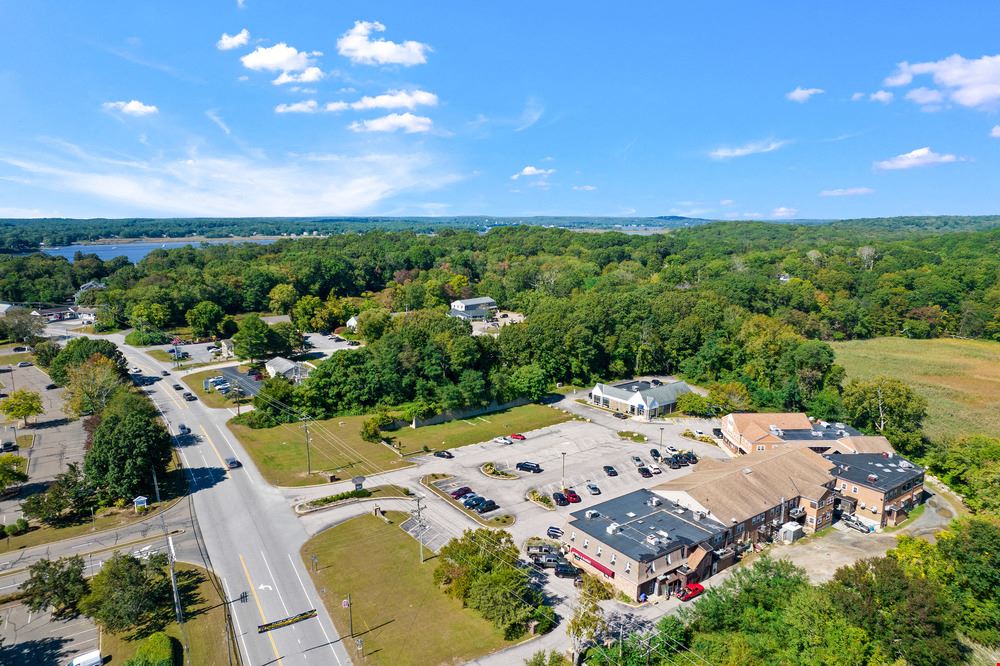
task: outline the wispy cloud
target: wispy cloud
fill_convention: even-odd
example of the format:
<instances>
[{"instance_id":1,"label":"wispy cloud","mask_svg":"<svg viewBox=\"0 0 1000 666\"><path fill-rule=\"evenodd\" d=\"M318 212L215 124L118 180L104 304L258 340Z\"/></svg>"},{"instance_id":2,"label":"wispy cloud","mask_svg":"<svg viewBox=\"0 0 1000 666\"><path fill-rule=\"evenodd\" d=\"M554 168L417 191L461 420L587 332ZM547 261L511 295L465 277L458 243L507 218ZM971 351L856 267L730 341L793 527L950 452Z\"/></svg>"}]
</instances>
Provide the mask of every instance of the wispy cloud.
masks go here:
<instances>
[{"instance_id":1,"label":"wispy cloud","mask_svg":"<svg viewBox=\"0 0 1000 666\"><path fill-rule=\"evenodd\" d=\"M812 96L824 93L824 90L820 88L808 88L796 87L795 89L785 94L785 96L788 100L799 103L806 103Z\"/></svg>"},{"instance_id":2,"label":"wispy cloud","mask_svg":"<svg viewBox=\"0 0 1000 666\"><path fill-rule=\"evenodd\" d=\"M231 130L221 117L216 110L206 110L205 114L214 124L228 136L231 135Z\"/></svg>"},{"instance_id":3,"label":"wispy cloud","mask_svg":"<svg viewBox=\"0 0 1000 666\"><path fill-rule=\"evenodd\" d=\"M990 132L990 136L993 138L1000 138L1000 125L994 125Z\"/></svg>"},{"instance_id":4,"label":"wispy cloud","mask_svg":"<svg viewBox=\"0 0 1000 666\"><path fill-rule=\"evenodd\" d=\"M430 131L433 126L433 122L430 118L416 115L408 112L402 114L394 113L378 118L353 122L348 126L351 131L358 132L371 132L392 133L400 130L406 133L421 133Z\"/></svg>"},{"instance_id":5,"label":"wispy cloud","mask_svg":"<svg viewBox=\"0 0 1000 666\"><path fill-rule=\"evenodd\" d=\"M515 131L520 132L529 128L538 122L544 114L545 108L539 101L532 97L527 100L523 110L515 125Z\"/></svg>"},{"instance_id":6,"label":"wispy cloud","mask_svg":"<svg viewBox=\"0 0 1000 666\"><path fill-rule=\"evenodd\" d=\"M879 90L868 95L870 100L884 104L888 104L894 99L894 94L891 92L883 90Z\"/></svg>"},{"instance_id":7,"label":"wispy cloud","mask_svg":"<svg viewBox=\"0 0 1000 666\"><path fill-rule=\"evenodd\" d=\"M962 159L953 154L938 154L928 147L924 147L884 160L875 162L874 167L878 170L902 170L919 167L956 162Z\"/></svg>"},{"instance_id":8,"label":"wispy cloud","mask_svg":"<svg viewBox=\"0 0 1000 666\"><path fill-rule=\"evenodd\" d=\"M852 187L850 188L841 188L824 190L819 193L819 196L824 197L833 197L856 196L871 194L874 190L868 187Z\"/></svg>"},{"instance_id":9,"label":"wispy cloud","mask_svg":"<svg viewBox=\"0 0 1000 666\"><path fill-rule=\"evenodd\" d=\"M556 169L541 169L531 165L527 165L521 170L510 177L511 180L517 180L522 177L539 177L544 178L555 173Z\"/></svg>"},{"instance_id":10,"label":"wispy cloud","mask_svg":"<svg viewBox=\"0 0 1000 666\"><path fill-rule=\"evenodd\" d=\"M121 101L107 102L103 103L102 108L107 111L116 111L126 115L139 117L151 115L158 113L158 108L154 105L149 105L134 99L130 101Z\"/></svg>"},{"instance_id":11,"label":"wispy cloud","mask_svg":"<svg viewBox=\"0 0 1000 666\"><path fill-rule=\"evenodd\" d=\"M371 34L385 32L386 28L381 22L356 21L353 27L342 35L337 42L338 53L356 64L375 65L393 65L411 66L426 63L427 53L433 51L429 45L411 40L399 43L382 38L371 39Z\"/></svg>"},{"instance_id":12,"label":"wispy cloud","mask_svg":"<svg viewBox=\"0 0 1000 666\"><path fill-rule=\"evenodd\" d=\"M770 216L773 218L782 219L793 218L798 213L798 209L782 206L773 209Z\"/></svg>"},{"instance_id":13,"label":"wispy cloud","mask_svg":"<svg viewBox=\"0 0 1000 666\"><path fill-rule=\"evenodd\" d=\"M310 99L292 103L285 103L279 104L275 107L274 112L279 114L296 113L314 113L318 111L318 103L314 100Z\"/></svg>"},{"instance_id":14,"label":"wispy cloud","mask_svg":"<svg viewBox=\"0 0 1000 666\"><path fill-rule=\"evenodd\" d=\"M592 192L598 189L595 185L584 184L586 185L575 185L571 188L575 191Z\"/></svg>"},{"instance_id":15,"label":"wispy cloud","mask_svg":"<svg viewBox=\"0 0 1000 666\"><path fill-rule=\"evenodd\" d=\"M359 100L350 104L351 108L357 110L382 109L394 109L401 108L412 110L419 106L436 106L439 98L435 94L421 90L408 91L404 90L391 90L383 94L374 96L364 96Z\"/></svg>"},{"instance_id":16,"label":"wispy cloud","mask_svg":"<svg viewBox=\"0 0 1000 666\"><path fill-rule=\"evenodd\" d=\"M783 140L762 140L748 143L740 146L730 147L720 147L710 151L709 155L712 159L723 160L734 158L775 151L788 144L790 142Z\"/></svg>"}]
</instances>

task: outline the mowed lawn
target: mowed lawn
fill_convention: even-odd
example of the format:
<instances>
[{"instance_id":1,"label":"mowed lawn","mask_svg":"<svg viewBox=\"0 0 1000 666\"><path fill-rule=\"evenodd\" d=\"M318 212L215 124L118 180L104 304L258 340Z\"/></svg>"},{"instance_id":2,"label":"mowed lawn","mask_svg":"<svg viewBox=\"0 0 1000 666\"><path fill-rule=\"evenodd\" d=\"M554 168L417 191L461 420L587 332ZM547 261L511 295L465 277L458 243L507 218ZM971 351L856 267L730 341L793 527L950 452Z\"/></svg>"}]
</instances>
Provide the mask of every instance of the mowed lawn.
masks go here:
<instances>
[{"instance_id":1,"label":"mowed lawn","mask_svg":"<svg viewBox=\"0 0 1000 666\"><path fill-rule=\"evenodd\" d=\"M341 479L361 475L368 476L377 472L399 469L413 465L383 444L367 442L360 438L360 426L367 416L344 416L310 423L311 457L312 475L307 474L304 427L301 423L285 424L272 428L255 430L232 422L228 426L253 459L264 478L274 485L295 486L322 483L328 480L326 475L335 474Z\"/></svg>"},{"instance_id":2,"label":"mowed lawn","mask_svg":"<svg viewBox=\"0 0 1000 666\"><path fill-rule=\"evenodd\" d=\"M185 626L190 652L190 663L209 666L225 666L236 661L236 647L231 640L223 639L227 635L224 601L210 578L213 574L200 567L183 563L177 563L178 586L183 601ZM111 657L110 664L119 665L132 658L141 643L141 639L129 640L132 636L128 632L124 635L103 633L101 637L101 654ZM182 640L180 628L175 621L170 621L162 629L180 644ZM166 616L173 617L173 605L164 610ZM230 661L230 651L234 657Z\"/></svg>"},{"instance_id":3,"label":"mowed lawn","mask_svg":"<svg viewBox=\"0 0 1000 666\"><path fill-rule=\"evenodd\" d=\"M450 449L489 440L498 436L530 431L570 420L572 416L554 408L536 404L530 404L503 411L414 429L405 427L390 434L402 444L404 453L411 453L422 450L424 446L432 450Z\"/></svg>"},{"instance_id":4,"label":"mowed lawn","mask_svg":"<svg viewBox=\"0 0 1000 666\"><path fill-rule=\"evenodd\" d=\"M997 434L1000 430L1000 342L951 339L914 340L901 338L876 338L878 339L832 343L838 363L846 367L848 378L869 378L879 375L892 376L911 386L928 401L928 417L925 422L925 431L932 440L978 433Z\"/></svg>"},{"instance_id":5,"label":"mowed lawn","mask_svg":"<svg viewBox=\"0 0 1000 666\"><path fill-rule=\"evenodd\" d=\"M500 632L472 610L463 608L460 601L448 597L433 581L434 558L419 564L418 543L398 526L408 515L398 512L386 512L392 525L370 515L360 516L321 532L302 547L302 560L308 564L314 554L318 557L319 570L311 575L346 647L354 655L354 642L349 635L348 609L342 608L342 601L351 593L355 637L363 639L364 658L356 661L374 665L428 665L462 663L509 645Z\"/></svg>"}]
</instances>

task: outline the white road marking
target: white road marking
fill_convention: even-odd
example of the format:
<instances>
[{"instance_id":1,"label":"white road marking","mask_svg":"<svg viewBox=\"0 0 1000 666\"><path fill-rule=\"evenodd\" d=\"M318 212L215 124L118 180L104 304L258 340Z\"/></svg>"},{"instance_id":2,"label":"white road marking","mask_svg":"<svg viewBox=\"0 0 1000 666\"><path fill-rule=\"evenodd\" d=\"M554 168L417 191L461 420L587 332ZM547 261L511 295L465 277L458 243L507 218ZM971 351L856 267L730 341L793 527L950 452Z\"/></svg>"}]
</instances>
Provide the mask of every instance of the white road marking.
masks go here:
<instances>
[{"instance_id":1,"label":"white road marking","mask_svg":"<svg viewBox=\"0 0 1000 666\"><path fill-rule=\"evenodd\" d=\"M235 613L231 613L231 615L236 624L236 627L239 635L240 641L243 645L243 649L246 656L245 663L250 663L250 656L246 644L245 637L240 626L238 615ZM222 581L226 594L226 601L231 603L231 595L228 586L227 580L223 577Z\"/></svg>"},{"instance_id":2,"label":"white road marking","mask_svg":"<svg viewBox=\"0 0 1000 666\"><path fill-rule=\"evenodd\" d=\"M288 557L292 566L293 571L299 581L307 600L311 606L313 604L300 576L290 553L287 553ZM342 664L330 638L323 625L321 618L317 618L319 622L322 632L336 659L338 664Z\"/></svg>"}]
</instances>

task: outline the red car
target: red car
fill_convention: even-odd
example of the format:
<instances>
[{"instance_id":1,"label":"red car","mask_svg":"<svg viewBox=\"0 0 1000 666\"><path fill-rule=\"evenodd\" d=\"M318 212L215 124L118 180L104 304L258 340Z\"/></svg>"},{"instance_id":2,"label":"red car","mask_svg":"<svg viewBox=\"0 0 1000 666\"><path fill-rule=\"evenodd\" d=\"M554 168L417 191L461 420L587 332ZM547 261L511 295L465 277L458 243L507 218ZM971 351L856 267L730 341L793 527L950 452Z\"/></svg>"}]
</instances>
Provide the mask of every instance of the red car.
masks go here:
<instances>
[{"instance_id":1,"label":"red car","mask_svg":"<svg viewBox=\"0 0 1000 666\"><path fill-rule=\"evenodd\" d=\"M564 489L563 493L566 497L567 500L571 503L578 503L582 501L580 497L575 491L568 489Z\"/></svg>"},{"instance_id":2,"label":"red car","mask_svg":"<svg viewBox=\"0 0 1000 666\"><path fill-rule=\"evenodd\" d=\"M526 439L527 438L523 435L524 434L514 433L508 436L513 440L522 441Z\"/></svg>"},{"instance_id":3,"label":"red car","mask_svg":"<svg viewBox=\"0 0 1000 666\"><path fill-rule=\"evenodd\" d=\"M679 600L685 602L695 598L704 592L704 588L701 584L693 583L685 586L684 590L679 594L677 595Z\"/></svg>"}]
</instances>

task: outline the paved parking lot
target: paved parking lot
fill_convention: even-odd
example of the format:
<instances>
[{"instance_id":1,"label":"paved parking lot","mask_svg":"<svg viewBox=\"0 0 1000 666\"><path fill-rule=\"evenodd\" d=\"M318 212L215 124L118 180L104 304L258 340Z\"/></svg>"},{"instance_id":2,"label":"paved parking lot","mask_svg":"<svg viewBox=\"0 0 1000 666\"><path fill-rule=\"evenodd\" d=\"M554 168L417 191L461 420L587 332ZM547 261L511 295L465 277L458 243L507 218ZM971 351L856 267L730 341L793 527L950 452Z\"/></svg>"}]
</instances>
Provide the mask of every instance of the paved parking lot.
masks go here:
<instances>
[{"instance_id":1,"label":"paved parking lot","mask_svg":"<svg viewBox=\"0 0 1000 666\"><path fill-rule=\"evenodd\" d=\"M49 613L33 614L20 604L11 604L0 609L0 664L43 666L54 666L68 663L75 657L98 648L99 636L97 627L88 619L81 617L65 620L52 619Z\"/></svg>"}]
</instances>

